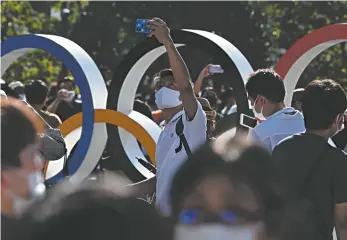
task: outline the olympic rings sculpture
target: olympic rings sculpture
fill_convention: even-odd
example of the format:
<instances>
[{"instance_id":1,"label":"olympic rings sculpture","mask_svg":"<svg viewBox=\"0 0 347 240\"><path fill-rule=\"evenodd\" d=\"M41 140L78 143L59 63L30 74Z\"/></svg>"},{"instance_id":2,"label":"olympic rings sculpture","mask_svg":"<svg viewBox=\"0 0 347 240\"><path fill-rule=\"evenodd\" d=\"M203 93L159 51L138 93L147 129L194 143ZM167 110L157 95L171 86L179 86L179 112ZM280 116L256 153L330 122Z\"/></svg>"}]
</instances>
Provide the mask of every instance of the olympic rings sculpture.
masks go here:
<instances>
[{"instance_id":1,"label":"olympic rings sculpture","mask_svg":"<svg viewBox=\"0 0 347 240\"><path fill-rule=\"evenodd\" d=\"M88 176L100 159L108 138L113 146L118 146L111 154L127 158L127 162L131 167L128 173L139 179L154 176L147 169L137 162L136 157L144 157L136 139L145 147L153 163L155 163L155 145L160 133L159 127L145 116L133 110L133 102L138 84L148 67L160 56L165 53L165 49L156 42L149 39L145 40L133 48L116 70L110 88L109 96L103 79L94 62L84 50L72 41L58 36L34 34L13 37L1 43L2 51L2 75L11 63L32 49L40 49L50 52L63 62L71 71L80 90L83 104L83 113L78 114L66 120L60 127L67 143L68 152L70 152L73 146L80 139L73 155L69 157L69 170L72 175L70 179L73 183L78 183ZM324 50L336 44L347 41L347 23L330 25L314 31L300 39L289 49L276 65L275 70L283 77L286 89L286 96L285 103L290 105L293 91L300 76L311 60ZM195 30L172 30L172 37L178 48L185 45L199 48L216 57L228 74L230 64L235 64L241 76L240 80L233 80L230 85L237 91L236 99L239 113L247 114L249 110L247 97L244 86L248 76L253 70L250 64L240 51L228 41L217 35L205 31ZM62 176L63 159L58 161L50 162L46 171L46 179L56 183ZM106 128L106 123L118 126L118 130L114 128ZM237 121L234 120L234 127L238 127Z\"/></svg>"}]
</instances>

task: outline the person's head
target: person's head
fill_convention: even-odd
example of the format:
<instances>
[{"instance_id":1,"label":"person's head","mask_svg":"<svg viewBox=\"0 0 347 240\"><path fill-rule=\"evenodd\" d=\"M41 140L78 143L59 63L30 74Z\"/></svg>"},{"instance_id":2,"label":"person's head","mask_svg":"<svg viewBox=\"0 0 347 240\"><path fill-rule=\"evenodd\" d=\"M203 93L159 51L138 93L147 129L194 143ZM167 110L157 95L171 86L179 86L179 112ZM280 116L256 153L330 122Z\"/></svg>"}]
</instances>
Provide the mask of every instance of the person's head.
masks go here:
<instances>
[{"instance_id":1,"label":"person's head","mask_svg":"<svg viewBox=\"0 0 347 240\"><path fill-rule=\"evenodd\" d=\"M209 139L212 139L214 134L214 132L216 125L216 111L212 109L212 108L208 100L204 98L197 98L197 99L201 105L204 112L205 112L207 119L207 134Z\"/></svg>"},{"instance_id":2,"label":"person's head","mask_svg":"<svg viewBox=\"0 0 347 240\"><path fill-rule=\"evenodd\" d=\"M65 78L59 81L58 80L57 87L57 91L64 91L64 102L72 102L76 97L76 93L75 88L76 86L72 78L70 77L65 77Z\"/></svg>"},{"instance_id":3,"label":"person's head","mask_svg":"<svg viewBox=\"0 0 347 240\"><path fill-rule=\"evenodd\" d=\"M267 118L277 111L283 106L283 102L285 97L285 88L282 79L274 70L270 69L259 69L251 74L246 84L246 90L248 94L248 97L253 107L255 116L261 119Z\"/></svg>"},{"instance_id":4,"label":"person's head","mask_svg":"<svg viewBox=\"0 0 347 240\"><path fill-rule=\"evenodd\" d=\"M68 91L75 91L75 84L72 78L70 77L64 77L64 78L58 81L57 84L57 91L64 89Z\"/></svg>"},{"instance_id":5,"label":"person's head","mask_svg":"<svg viewBox=\"0 0 347 240\"><path fill-rule=\"evenodd\" d=\"M213 90L207 90L202 93L202 98L206 98L209 102L213 110L216 110L217 108L219 98L218 97L217 93Z\"/></svg>"},{"instance_id":6,"label":"person's head","mask_svg":"<svg viewBox=\"0 0 347 240\"><path fill-rule=\"evenodd\" d=\"M10 89L11 88L17 95L18 93L19 99L24 100L25 98L24 89L24 85L19 81L14 81L16 82L11 82L9 85Z\"/></svg>"},{"instance_id":7,"label":"person's head","mask_svg":"<svg viewBox=\"0 0 347 240\"><path fill-rule=\"evenodd\" d=\"M304 88L297 88L299 89L295 89L293 93L293 97L291 106L297 110L300 111L302 111L302 101L301 101L304 90Z\"/></svg>"},{"instance_id":8,"label":"person's head","mask_svg":"<svg viewBox=\"0 0 347 240\"><path fill-rule=\"evenodd\" d=\"M175 81L172 70L170 69L164 69L155 75L154 80L155 101L158 108L158 109L163 110L163 115L167 114L164 112L170 111L170 115L172 115L171 111L172 112L178 112L182 107L182 103L180 99L180 93L176 82ZM168 117L163 117L166 118Z\"/></svg>"},{"instance_id":9,"label":"person's head","mask_svg":"<svg viewBox=\"0 0 347 240\"><path fill-rule=\"evenodd\" d=\"M213 143L203 146L193 154L191 158L186 161L177 173L172 182L171 199L173 218L177 225L176 229L177 239L193 239L198 236L202 239L217 239L211 234L220 234L220 239L229 239L230 236L234 236L236 240L247 239L262 239L263 225L267 213L272 209L280 207L281 203L281 198L277 192L275 173L271 156L261 147L251 144L239 138L229 141L218 138Z\"/></svg>"},{"instance_id":10,"label":"person's head","mask_svg":"<svg viewBox=\"0 0 347 240\"><path fill-rule=\"evenodd\" d=\"M36 105L41 107L44 103L47 96L48 90L48 88L46 84L41 80L33 80L26 84L24 90L26 96L26 100L29 104L34 106Z\"/></svg>"},{"instance_id":11,"label":"person's head","mask_svg":"<svg viewBox=\"0 0 347 240\"><path fill-rule=\"evenodd\" d=\"M302 98L302 109L304 117L305 125L306 129L312 131L324 131L328 137L335 135L339 131L343 129L346 118L346 113L347 103L346 94L341 85L332 80L313 80L305 89Z\"/></svg>"},{"instance_id":12,"label":"person's head","mask_svg":"<svg viewBox=\"0 0 347 240\"><path fill-rule=\"evenodd\" d=\"M102 184L94 185L94 181L90 181L88 186L71 190L67 189L53 189L51 194L44 202L39 204L27 215L25 219L29 224L30 231L29 235L31 239L40 240L48 239L55 240L63 239L70 240L80 239L89 240L101 239L105 240L119 238L126 240L151 239L169 239L163 226L162 221L152 206L144 200L133 198L125 191L126 187L113 186L119 182L112 183L109 187Z\"/></svg>"},{"instance_id":13,"label":"person's head","mask_svg":"<svg viewBox=\"0 0 347 240\"><path fill-rule=\"evenodd\" d=\"M230 87L228 88L223 92L222 97L222 101L225 106L230 107L234 105L235 103L235 96L233 88Z\"/></svg>"},{"instance_id":14,"label":"person's head","mask_svg":"<svg viewBox=\"0 0 347 240\"><path fill-rule=\"evenodd\" d=\"M43 180L41 173L43 165L43 161L39 149L38 133L42 133L44 130L42 122L26 105L20 101L11 98L7 99L2 98L1 103L1 189L2 213L9 215L14 215L18 214L22 207L24 202L35 197L42 194L44 190Z\"/></svg>"}]
</instances>

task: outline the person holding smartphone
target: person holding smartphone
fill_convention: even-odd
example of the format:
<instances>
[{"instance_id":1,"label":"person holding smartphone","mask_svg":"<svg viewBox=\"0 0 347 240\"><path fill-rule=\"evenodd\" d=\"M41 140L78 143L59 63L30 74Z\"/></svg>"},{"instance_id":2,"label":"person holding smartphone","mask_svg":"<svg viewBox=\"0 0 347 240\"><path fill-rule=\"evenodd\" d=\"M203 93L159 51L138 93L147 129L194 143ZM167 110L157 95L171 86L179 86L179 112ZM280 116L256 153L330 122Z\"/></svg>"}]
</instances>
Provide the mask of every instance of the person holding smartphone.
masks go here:
<instances>
[{"instance_id":1,"label":"person holding smartphone","mask_svg":"<svg viewBox=\"0 0 347 240\"><path fill-rule=\"evenodd\" d=\"M248 94L248 97L253 107L253 111L255 118L264 122L262 122L249 131L249 137L258 142L271 153L275 146L284 139L295 134L305 131L304 120L303 115L298 111L291 107L287 107L284 103L285 93L285 89L283 81L279 75L273 69L259 69L251 74L246 84L246 90Z\"/></svg>"},{"instance_id":2,"label":"person holding smartphone","mask_svg":"<svg viewBox=\"0 0 347 240\"><path fill-rule=\"evenodd\" d=\"M154 80L155 100L158 109L162 110L162 116L164 120L164 127L161 133L157 144L156 153L157 172L156 177L136 184L134 184L144 191L144 185L147 185L147 190L156 190L156 207L163 216L169 216L171 213L171 207L169 201L169 192L172 179L177 170L186 160L189 154L206 141L207 123L206 115L196 97L194 93L193 86L187 67L170 36L170 30L164 21L158 18L147 21L146 28L150 29L149 37L155 37L166 48L171 69L165 69L160 71L156 76ZM179 123L182 128L183 134L186 142L182 144L182 138L177 135L177 127Z\"/></svg>"}]
</instances>

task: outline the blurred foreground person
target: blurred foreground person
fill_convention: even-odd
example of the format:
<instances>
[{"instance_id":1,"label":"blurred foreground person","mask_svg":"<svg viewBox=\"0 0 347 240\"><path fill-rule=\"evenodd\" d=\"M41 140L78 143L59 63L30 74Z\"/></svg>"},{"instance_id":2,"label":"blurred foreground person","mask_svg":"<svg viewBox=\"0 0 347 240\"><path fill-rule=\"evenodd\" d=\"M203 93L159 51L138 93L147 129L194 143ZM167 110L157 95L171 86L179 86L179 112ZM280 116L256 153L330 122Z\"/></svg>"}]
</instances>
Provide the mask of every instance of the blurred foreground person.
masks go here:
<instances>
[{"instance_id":1,"label":"blurred foreground person","mask_svg":"<svg viewBox=\"0 0 347 240\"><path fill-rule=\"evenodd\" d=\"M291 107L286 107L284 103L285 93L285 89L283 81L279 75L273 69L260 69L251 74L246 84L246 89L248 93L249 99L253 107L253 111L256 119L263 121L254 128L250 130L249 135L252 139L260 143L270 152L272 152L273 148L282 140L287 137L297 133L304 132L305 130L304 122L302 114L298 111Z\"/></svg>"},{"instance_id":2,"label":"blurred foreground person","mask_svg":"<svg viewBox=\"0 0 347 240\"><path fill-rule=\"evenodd\" d=\"M20 101L11 98L7 99L1 96L1 190L1 237L6 240L15 239L20 232L19 225L16 219L19 217L24 210L31 202L44 196L45 192L45 186L43 182L43 177L41 173L43 166L43 161L39 149L39 142L38 133L42 133L44 129L42 123L38 117Z\"/></svg>"},{"instance_id":3,"label":"blurred foreground person","mask_svg":"<svg viewBox=\"0 0 347 240\"><path fill-rule=\"evenodd\" d=\"M315 234L314 240L333 240L332 233L334 226L335 226L338 239L347 239L347 156L343 151L328 144L328 139L343 129L346 116L347 101L345 92L339 84L331 80L317 80L312 82L306 87L302 97L302 107L306 129L306 132L289 137L277 145L273 152L273 156L278 167L278 171L283 177L291 194L307 199L312 206L314 213Z\"/></svg>"},{"instance_id":4,"label":"blurred foreground person","mask_svg":"<svg viewBox=\"0 0 347 240\"><path fill-rule=\"evenodd\" d=\"M46 105L48 106L47 109L48 112L54 113L58 115L62 121L64 121L70 117L77 113L82 112L82 105L81 101L77 99L75 88L76 87L74 81L69 77L65 77L65 78L57 82L57 95L55 99L49 100L47 101Z\"/></svg>"},{"instance_id":5,"label":"blurred foreground person","mask_svg":"<svg viewBox=\"0 0 347 240\"><path fill-rule=\"evenodd\" d=\"M293 209L287 210L285 206L286 195L275 174L273 162L268 152L262 148L245 141L246 137L237 137L232 140L227 134L197 150L179 170L173 180L171 191L171 201L173 213L172 217L175 224L175 240L226 240L230 239L237 240L293 240L304 239L309 235L299 226L305 226L305 216L301 214L301 209L296 208L299 212L293 214L298 216L290 216L289 212L293 212Z\"/></svg>"},{"instance_id":6,"label":"blurred foreground person","mask_svg":"<svg viewBox=\"0 0 347 240\"><path fill-rule=\"evenodd\" d=\"M52 189L51 195L43 202L34 207L26 216L25 220L28 233L30 240L74 240L78 239L89 240L111 240L115 239L130 240L148 239L159 240L170 240L168 228L163 223L153 206L143 200L132 198L129 189L119 186L128 184L121 178L112 178L106 182L97 180L88 182L77 187L71 186L68 181L63 183Z\"/></svg>"}]
</instances>

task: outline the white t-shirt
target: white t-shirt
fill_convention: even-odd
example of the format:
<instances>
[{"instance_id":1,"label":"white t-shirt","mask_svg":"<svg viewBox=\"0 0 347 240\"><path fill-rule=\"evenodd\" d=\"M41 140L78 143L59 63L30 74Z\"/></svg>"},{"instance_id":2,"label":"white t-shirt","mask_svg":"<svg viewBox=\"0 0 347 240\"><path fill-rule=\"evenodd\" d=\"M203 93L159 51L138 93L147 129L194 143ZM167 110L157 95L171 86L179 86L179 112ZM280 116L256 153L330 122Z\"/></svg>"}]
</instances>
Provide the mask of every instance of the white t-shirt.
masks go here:
<instances>
[{"instance_id":1,"label":"white t-shirt","mask_svg":"<svg viewBox=\"0 0 347 240\"><path fill-rule=\"evenodd\" d=\"M302 114L298 111L291 107L287 107L279 111L272 115L263 122L259 124L254 128L249 131L249 137L256 141L260 142L269 152L272 152L275 146L281 141L287 137L291 136L295 134L300 133L305 131L304 119Z\"/></svg>"},{"instance_id":2,"label":"white t-shirt","mask_svg":"<svg viewBox=\"0 0 347 240\"><path fill-rule=\"evenodd\" d=\"M195 117L192 121L188 121L184 110L177 113L162 131L159 137L156 150L156 176L157 180L156 187L156 208L165 216L169 216L171 213L171 204L169 201L169 191L170 193L172 179L179 168L187 159L187 154L183 146L180 152L176 153L175 150L180 144L180 140L176 133L176 124L180 116L183 115L182 119L184 127L184 134L192 152L198 147L206 141L207 120L204 112L199 102Z\"/></svg>"},{"instance_id":3,"label":"white t-shirt","mask_svg":"<svg viewBox=\"0 0 347 240\"><path fill-rule=\"evenodd\" d=\"M233 105L232 107L228 109L227 107L224 107L221 112L221 114L225 115L223 116L229 115L233 113L237 112L237 105Z\"/></svg>"}]
</instances>

